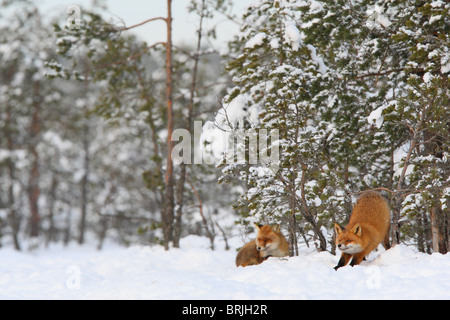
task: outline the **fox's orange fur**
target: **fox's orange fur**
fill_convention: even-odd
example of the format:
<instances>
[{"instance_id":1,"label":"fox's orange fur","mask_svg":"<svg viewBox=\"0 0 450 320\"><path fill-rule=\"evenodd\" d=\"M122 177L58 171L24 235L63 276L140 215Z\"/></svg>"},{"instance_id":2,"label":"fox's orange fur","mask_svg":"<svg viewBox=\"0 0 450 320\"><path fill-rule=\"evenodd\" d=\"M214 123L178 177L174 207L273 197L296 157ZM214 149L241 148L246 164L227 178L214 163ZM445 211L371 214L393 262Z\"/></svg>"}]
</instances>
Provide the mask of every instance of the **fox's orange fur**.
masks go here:
<instances>
[{"instance_id":1,"label":"fox's orange fur","mask_svg":"<svg viewBox=\"0 0 450 320\"><path fill-rule=\"evenodd\" d=\"M240 266L245 267L251 265L256 265L261 263L267 258L262 258L259 251L256 248L256 240L254 240L246 244L240 249L236 258L236 266L238 267Z\"/></svg>"},{"instance_id":2,"label":"fox's orange fur","mask_svg":"<svg viewBox=\"0 0 450 320\"><path fill-rule=\"evenodd\" d=\"M276 257L283 257L288 255L289 251L289 246L287 241L278 228L272 228L268 225L256 225L257 231L257 238L243 246L238 253L236 259L236 266L243 266L256 265L261 263L269 257L271 256Z\"/></svg>"},{"instance_id":3,"label":"fox's orange fur","mask_svg":"<svg viewBox=\"0 0 450 320\"><path fill-rule=\"evenodd\" d=\"M362 194L355 205L347 227L343 228L335 223L336 241L336 245L342 252L339 262L335 269L345 266L352 257L351 266L360 264L363 259L382 242L387 250L389 246L390 211L387 201L377 192L370 191Z\"/></svg>"}]
</instances>

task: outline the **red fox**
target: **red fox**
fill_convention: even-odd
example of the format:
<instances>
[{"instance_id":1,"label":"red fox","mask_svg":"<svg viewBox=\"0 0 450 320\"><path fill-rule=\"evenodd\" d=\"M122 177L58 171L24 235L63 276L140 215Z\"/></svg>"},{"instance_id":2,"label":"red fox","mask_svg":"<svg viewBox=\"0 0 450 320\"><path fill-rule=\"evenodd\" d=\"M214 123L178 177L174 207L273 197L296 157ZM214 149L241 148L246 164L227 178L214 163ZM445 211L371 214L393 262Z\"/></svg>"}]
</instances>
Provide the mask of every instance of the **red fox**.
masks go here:
<instances>
[{"instance_id":1,"label":"red fox","mask_svg":"<svg viewBox=\"0 0 450 320\"><path fill-rule=\"evenodd\" d=\"M350 264L352 266L360 264L363 259L382 242L385 248L390 249L389 241L390 213L388 203L379 193L373 191L369 191L362 194L355 205L347 227L343 228L336 223L335 225L336 239L336 245L343 252L335 270L344 266L353 258Z\"/></svg>"},{"instance_id":2,"label":"red fox","mask_svg":"<svg viewBox=\"0 0 450 320\"><path fill-rule=\"evenodd\" d=\"M272 228L268 225L259 225L255 224L257 231L257 238L254 240L244 245L239 251L236 258L236 267L242 266L245 267L251 265L256 265L261 263L269 257L284 257L288 255L289 251L289 246L287 241L281 232L279 227Z\"/></svg>"}]
</instances>

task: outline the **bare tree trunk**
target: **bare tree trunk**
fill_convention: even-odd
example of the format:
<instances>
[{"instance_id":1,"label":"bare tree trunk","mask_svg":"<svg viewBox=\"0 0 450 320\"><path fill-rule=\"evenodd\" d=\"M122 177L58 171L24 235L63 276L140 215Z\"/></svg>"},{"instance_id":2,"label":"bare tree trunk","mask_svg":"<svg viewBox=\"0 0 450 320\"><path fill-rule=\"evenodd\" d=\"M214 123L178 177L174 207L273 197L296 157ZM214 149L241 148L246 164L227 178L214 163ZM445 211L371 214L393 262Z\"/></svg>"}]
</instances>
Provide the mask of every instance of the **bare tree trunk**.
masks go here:
<instances>
[{"instance_id":1,"label":"bare tree trunk","mask_svg":"<svg viewBox=\"0 0 450 320\"><path fill-rule=\"evenodd\" d=\"M422 216L424 228L424 241L425 245L424 250L425 253L431 254L432 248L432 238L431 233L430 222L428 219L428 215L425 213L423 213Z\"/></svg>"},{"instance_id":2,"label":"bare tree trunk","mask_svg":"<svg viewBox=\"0 0 450 320\"><path fill-rule=\"evenodd\" d=\"M169 243L172 239L173 235L174 203L173 163L172 154L174 144L172 140L172 134L174 129L173 96L173 79L172 71L173 73L172 56L172 0L167 0L167 16L166 20L167 30L166 55L166 88L167 110L167 147L166 171L165 178L165 193L166 191L164 207L162 212L163 234L165 251L169 249Z\"/></svg>"},{"instance_id":3,"label":"bare tree trunk","mask_svg":"<svg viewBox=\"0 0 450 320\"><path fill-rule=\"evenodd\" d=\"M198 68L200 55L202 36L205 5L205 0L202 0L202 8L201 10L199 27L197 31L198 36L197 39L197 45L196 52L194 56L194 63L193 72L190 91L190 99L188 109L188 117L186 127L187 131L191 133L192 129L193 108L196 88L197 80ZM181 219L183 211L184 199L184 193L187 170L186 165L183 161L180 165L180 177L178 181L177 190L177 208L175 218L174 234L174 238L173 243L174 247L179 247L179 242L181 235Z\"/></svg>"},{"instance_id":4,"label":"bare tree trunk","mask_svg":"<svg viewBox=\"0 0 450 320\"><path fill-rule=\"evenodd\" d=\"M228 241L228 239L225 231L216 220L215 223L218 228L222 234L225 242L225 250L227 250L227 252L230 248Z\"/></svg>"},{"instance_id":5,"label":"bare tree trunk","mask_svg":"<svg viewBox=\"0 0 450 320\"><path fill-rule=\"evenodd\" d=\"M403 168L400 176L398 181L396 191L394 195L394 206L392 221L391 229L391 233L392 245L398 244L400 241L400 214L402 199L402 189L406 174L408 168L412 153L416 147L418 143L419 136L421 131L423 121L425 114L425 110L421 110L419 117L420 116L419 122L415 128L410 128L413 134L413 135L407 155L405 159Z\"/></svg>"},{"instance_id":6,"label":"bare tree trunk","mask_svg":"<svg viewBox=\"0 0 450 320\"><path fill-rule=\"evenodd\" d=\"M290 256L298 256L299 251L298 248L297 230L296 211L296 202L295 195L291 194L290 197L290 210L291 212L288 227L289 225L288 231L289 229ZM291 184L295 186L295 175L293 175L292 178Z\"/></svg>"},{"instance_id":7,"label":"bare tree trunk","mask_svg":"<svg viewBox=\"0 0 450 320\"><path fill-rule=\"evenodd\" d=\"M445 229L446 229L445 222L445 217L444 213L439 206L432 207L430 212L431 228L432 240L433 252L438 252L443 254L447 253L449 249L447 246L446 234Z\"/></svg>"},{"instance_id":8,"label":"bare tree trunk","mask_svg":"<svg viewBox=\"0 0 450 320\"><path fill-rule=\"evenodd\" d=\"M64 235L63 240L64 246L66 246L69 244L71 236L71 225L72 209L72 205L70 201L68 204L67 217L66 215L65 223L66 227L64 231Z\"/></svg>"},{"instance_id":9,"label":"bare tree trunk","mask_svg":"<svg viewBox=\"0 0 450 320\"><path fill-rule=\"evenodd\" d=\"M20 221L17 216L15 199L14 192L14 181L16 180L15 173L15 167L12 159L10 158L7 164L9 178L8 197L9 212L8 213L8 220L11 227L14 246L16 250L20 251L21 247L18 238L18 233L20 226ZM14 144L12 136L12 122L11 109L8 104L6 115L5 135L7 139L7 149L11 155L14 149Z\"/></svg>"},{"instance_id":10,"label":"bare tree trunk","mask_svg":"<svg viewBox=\"0 0 450 320\"><path fill-rule=\"evenodd\" d=\"M304 187L305 186L306 170L303 170L302 173L301 184L300 188L301 192L300 202L304 210L304 216L307 221L312 225L315 236L318 238L319 242L319 246L318 250L321 251L326 251L327 244L324 235L323 235L321 230L317 224L312 213L311 213L307 204Z\"/></svg>"},{"instance_id":11,"label":"bare tree trunk","mask_svg":"<svg viewBox=\"0 0 450 320\"><path fill-rule=\"evenodd\" d=\"M304 189L306 181L306 171L305 166L301 164L303 169L301 174L302 174L300 185L301 196L300 194L299 196L296 190L296 186L290 182L286 181L280 173L277 173L278 178L281 180L284 186L290 195L292 201L298 202L299 211L305 219L307 221L311 224L314 234L319 241L319 246L317 249L320 251L325 251L327 246L326 240L320 228L317 224L314 216L309 209L306 199L305 189ZM292 215L296 213L293 212Z\"/></svg>"},{"instance_id":12,"label":"bare tree trunk","mask_svg":"<svg viewBox=\"0 0 450 320\"><path fill-rule=\"evenodd\" d=\"M177 195L176 200L177 206L175 216L174 231L173 246L177 248L181 247L179 243L180 241L182 229L181 231L181 220L183 212L184 200L184 192L185 186L184 188L186 177L186 172L187 172L185 163L180 163L180 176L177 183L176 191Z\"/></svg>"},{"instance_id":13,"label":"bare tree trunk","mask_svg":"<svg viewBox=\"0 0 450 320\"><path fill-rule=\"evenodd\" d=\"M84 238L86 226L87 207L88 201L88 186L90 166L89 141L89 128L87 110L84 121L85 120L86 122L84 130L83 148L84 150L84 162L83 166L84 174L81 183L81 215L79 227L79 233L78 242L80 245L84 243Z\"/></svg>"},{"instance_id":14,"label":"bare tree trunk","mask_svg":"<svg viewBox=\"0 0 450 320\"><path fill-rule=\"evenodd\" d=\"M425 253L425 239L424 226L422 214L420 214L417 219L417 226L418 224L417 233L417 245L419 252L421 252Z\"/></svg>"},{"instance_id":15,"label":"bare tree trunk","mask_svg":"<svg viewBox=\"0 0 450 320\"><path fill-rule=\"evenodd\" d=\"M207 234L207 235L210 240L210 246L211 250L215 250L214 242L215 236L216 236L213 223L212 222L210 227L208 224L208 222L204 214L203 209L203 203L199 193L195 187L192 183L192 181L188 180L188 182L191 187L193 192L197 198L198 200L198 204L199 212L201 216L203 225Z\"/></svg>"},{"instance_id":16,"label":"bare tree trunk","mask_svg":"<svg viewBox=\"0 0 450 320\"><path fill-rule=\"evenodd\" d=\"M55 234L54 213L54 209L56 198L56 190L58 185L58 181L56 177L56 173L53 173L52 181L49 196L48 212L49 226L46 236L46 244L45 242L46 247L48 247L51 241L55 240Z\"/></svg>"},{"instance_id":17,"label":"bare tree trunk","mask_svg":"<svg viewBox=\"0 0 450 320\"><path fill-rule=\"evenodd\" d=\"M432 205L434 206L430 210L431 231L433 252L439 252L443 254L447 253L450 249L448 246L449 228L447 224L446 210L442 210L441 204L439 202ZM435 135L428 129L423 131L424 147L424 151L426 155L432 155L435 157L442 159L442 148L444 143L440 137ZM434 195L440 198L441 194L438 192Z\"/></svg>"},{"instance_id":18,"label":"bare tree trunk","mask_svg":"<svg viewBox=\"0 0 450 320\"><path fill-rule=\"evenodd\" d=\"M39 234L40 220L38 202L40 194L39 184L39 155L37 149L38 140L41 128L40 115L40 96L38 95L39 89L39 84L37 81L34 85L34 94L33 113L30 128L30 146L29 150L32 156L32 162L28 184L28 197L30 209L30 236L33 238L37 238Z\"/></svg>"},{"instance_id":19,"label":"bare tree trunk","mask_svg":"<svg viewBox=\"0 0 450 320\"><path fill-rule=\"evenodd\" d=\"M108 218L104 216L101 216L100 221L100 225L99 236L98 234L99 241L97 246L97 250L101 250L103 247L104 242L108 228L108 222L107 220Z\"/></svg>"}]
</instances>

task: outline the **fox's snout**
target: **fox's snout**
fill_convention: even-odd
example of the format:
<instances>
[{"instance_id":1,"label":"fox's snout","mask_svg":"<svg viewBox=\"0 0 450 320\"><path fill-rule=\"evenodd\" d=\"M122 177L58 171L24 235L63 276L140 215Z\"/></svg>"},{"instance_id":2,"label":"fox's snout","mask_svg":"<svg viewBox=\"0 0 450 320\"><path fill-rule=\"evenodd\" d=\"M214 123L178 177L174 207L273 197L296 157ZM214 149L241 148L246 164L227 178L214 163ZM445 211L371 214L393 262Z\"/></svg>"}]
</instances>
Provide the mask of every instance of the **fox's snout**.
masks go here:
<instances>
[{"instance_id":1,"label":"fox's snout","mask_svg":"<svg viewBox=\"0 0 450 320\"><path fill-rule=\"evenodd\" d=\"M267 244L263 247L264 246L257 245L256 249L259 251L263 251L270 247L270 243L268 244Z\"/></svg>"},{"instance_id":2,"label":"fox's snout","mask_svg":"<svg viewBox=\"0 0 450 320\"><path fill-rule=\"evenodd\" d=\"M342 252L350 254L355 254L361 252L363 249L361 245L357 243L353 242L346 244L339 243L337 246Z\"/></svg>"}]
</instances>

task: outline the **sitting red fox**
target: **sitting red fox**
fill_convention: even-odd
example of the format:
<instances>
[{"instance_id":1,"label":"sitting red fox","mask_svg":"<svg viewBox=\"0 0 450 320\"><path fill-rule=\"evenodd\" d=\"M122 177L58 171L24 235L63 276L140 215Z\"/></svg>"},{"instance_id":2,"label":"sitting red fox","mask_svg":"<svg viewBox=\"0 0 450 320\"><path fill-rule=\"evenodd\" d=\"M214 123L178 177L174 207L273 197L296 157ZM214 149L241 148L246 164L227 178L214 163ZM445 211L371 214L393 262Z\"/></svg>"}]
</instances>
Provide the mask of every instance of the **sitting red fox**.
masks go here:
<instances>
[{"instance_id":1,"label":"sitting red fox","mask_svg":"<svg viewBox=\"0 0 450 320\"><path fill-rule=\"evenodd\" d=\"M280 231L280 227L272 228L268 225L259 225L255 224L257 231L257 238L243 246L238 253L236 259L236 267L241 266L245 267L251 265L256 265L261 263L269 257L284 257L288 255L289 251L289 246L287 241Z\"/></svg>"},{"instance_id":2,"label":"sitting red fox","mask_svg":"<svg viewBox=\"0 0 450 320\"><path fill-rule=\"evenodd\" d=\"M387 201L377 192L369 191L362 194L353 208L353 211L348 226L344 229L335 223L336 241L336 245L343 252L335 270L346 265L352 257L351 266L360 264L363 259L382 242L385 248L389 249L389 239L390 213Z\"/></svg>"}]
</instances>

